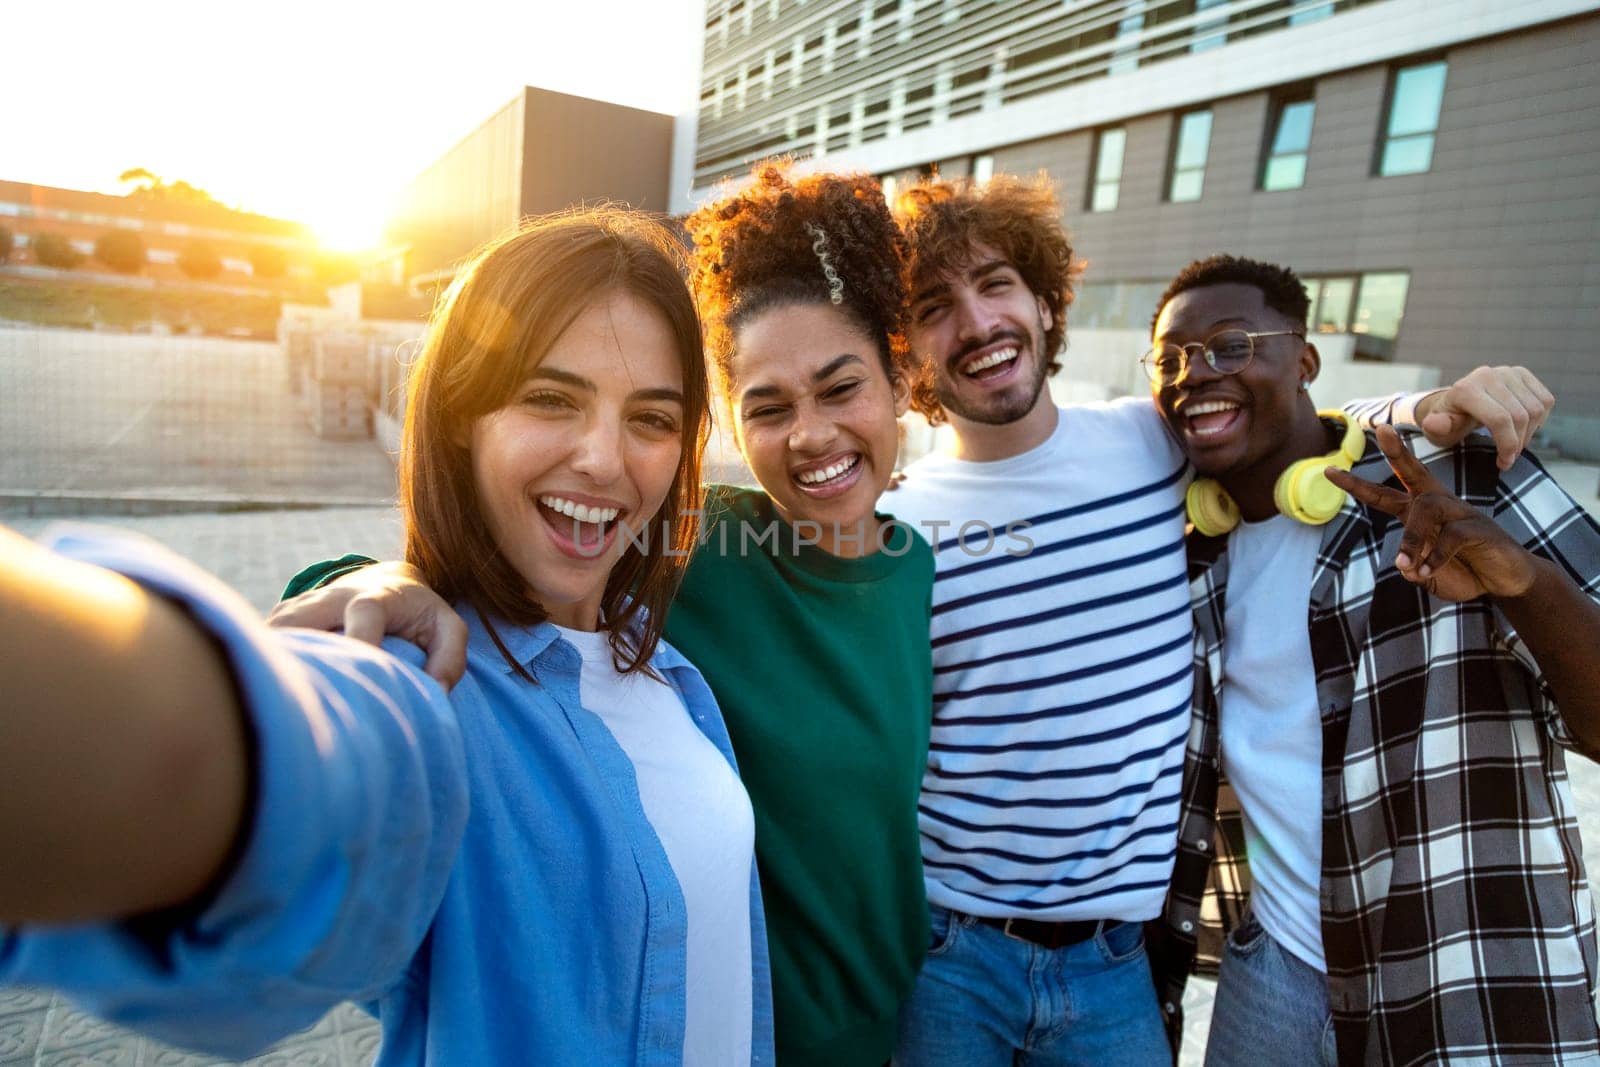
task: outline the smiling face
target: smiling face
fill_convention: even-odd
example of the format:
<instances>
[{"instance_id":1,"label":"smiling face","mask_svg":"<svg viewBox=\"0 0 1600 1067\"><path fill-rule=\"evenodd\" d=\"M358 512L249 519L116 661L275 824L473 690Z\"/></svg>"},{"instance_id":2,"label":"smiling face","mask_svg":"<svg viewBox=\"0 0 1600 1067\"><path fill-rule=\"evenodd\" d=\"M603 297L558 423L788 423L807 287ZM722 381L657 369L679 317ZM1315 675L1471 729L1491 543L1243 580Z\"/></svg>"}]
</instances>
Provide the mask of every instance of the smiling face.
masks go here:
<instances>
[{"instance_id":1,"label":"smiling face","mask_svg":"<svg viewBox=\"0 0 1600 1067\"><path fill-rule=\"evenodd\" d=\"M1315 378L1321 363L1314 347L1294 335L1255 339L1253 359L1238 374L1220 375L1193 349L1183 372L1172 385L1153 387L1157 405L1199 474L1219 479L1252 518L1246 499L1259 499L1263 487L1270 506L1272 484L1289 462L1324 451L1325 436L1310 400L1300 387ZM1264 332L1305 328L1266 305L1261 290L1249 284L1227 283L1187 289L1172 298L1160 312L1153 334L1154 345L1204 342L1224 329Z\"/></svg>"},{"instance_id":2,"label":"smiling face","mask_svg":"<svg viewBox=\"0 0 1600 1067\"><path fill-rule=\"evenodd\" d=\"M1053 426L1054 411L1043 390L1050 363L1043 339L1053 320L1046 301L1032 292L1014 266L992 247L978 242L965 262L914 293L907 332L914 353L934 368L939 400L961 433L983 426L1007 426L1048 416Z\"/></svg>"},{"instance_id":3,"label":"smiling face","mask_svg":"<svg viewBox=\"0 0 1600 1067\"><path fill-rule=\"evenodd\" d=\"M738 328L730 367L738 443L747 463L785 521L815 521L823 527L822 547L837 554L854 543L835 544L833 531L874 530L873 507L889 481L898 450L897 417L906 411L910 394L903 381L889 378L876 342L850 315L827 303L785 304L757 314Z\"/></svg>"},{"instance_id":4,"label":"smiling face","mask_svg":"<svg viewBox=\"0 0 1600 1067\"><path fill-rule=\"evenodd\" d=\"M597 300L571 323L503 406L473 420L468 441L478 504L498 548L526 582L553 622L575 629L595 630L607 581L625 545L618 536L621 523L641 533L660 510L675 477L682 451L683 374L677 343L663 315L630 295L617 294Z\"/></svg>"}]
</instances>

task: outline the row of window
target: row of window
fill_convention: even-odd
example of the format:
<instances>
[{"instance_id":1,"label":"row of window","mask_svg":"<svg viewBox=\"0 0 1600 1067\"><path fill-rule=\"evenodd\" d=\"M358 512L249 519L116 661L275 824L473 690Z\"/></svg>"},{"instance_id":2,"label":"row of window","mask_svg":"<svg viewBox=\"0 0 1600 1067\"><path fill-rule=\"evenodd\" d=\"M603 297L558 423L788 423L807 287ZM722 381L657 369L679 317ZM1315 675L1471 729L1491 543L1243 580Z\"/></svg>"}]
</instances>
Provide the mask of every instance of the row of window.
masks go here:
<instances>
[{"instance_id":1,"label":"row of window","mask_svg":"<svg viewBox=\"0 0 1600 1067\"><path fill-rule=\"evenodd\" d=\"M1310 301L1308 324L1313 332L1357 335L1356 354L1368 358L1391 359L1403 317L1409 286L1409 273L1400 270L1353 274L1321 275L1302 278ZM1135 282L1090 282L1081 286L1071 310L1071 324L1074 329L1148 329L1153 311L1167 283L1163 281Z\"/></svg>"},{"instance_id":2,"label":"row of window","mask_svg":"<svg viewBox=\"0 0 1600 1067\"><path fill-rule=\"evenodd\" d=\"M298 250L304 247L305 242L289 237L258 234L242 234L238 232L197 226L176 222L152 220L130 215L112 215L55 208L38 207L31 204L0 201L0 217L35 218L50 219L87 225L112 226L138 231L159 232L174 236L195 237L232 241L247 240L254 243L274 245L287 250Z\"/></svg>"},{"instance_id":3,"label":"row of window","mask_svg":"<svg viewBox=\"0 0 1600 1067\"><path fill-rule=\"evenodd\" d=\"M710 182L743 169L751 160L774 154L808 155L839 151L1018 102L1099 77L1113 76L1257 35L1320 21L1374 0L1105 0L1005 5L989 0L834 0L780 11L778 0L751 0L709 13L700 107L695 183ZM726 29L737 13L748 37L725 56Z\"/></svg>"},{"instance_id":4,"label":"row of window","mask_svg":"<svg viewBox=\"0 0 1600 1067\"><path fill-rule=\"evenodd\" d=\"M1373 162L1372 174L1382 176L1422 173L1430 169L1448 65L1440 60L1403 66L1391 72L1385 120ZM1278 94L1273 100L1256 175L1256 188L1268 191L1294 189L1304 186L1316 104L1310 88ZM1177 204L1201 199L1212 129L1212 113L1209 107L1185 111L1178 116L1169 152L1164 199ZM1118 205L1126 141L1126 129L1120 126L1099 129L1096 135L1085 206L1090 213L1112 211Z\"/></svg>"}]
</instances>

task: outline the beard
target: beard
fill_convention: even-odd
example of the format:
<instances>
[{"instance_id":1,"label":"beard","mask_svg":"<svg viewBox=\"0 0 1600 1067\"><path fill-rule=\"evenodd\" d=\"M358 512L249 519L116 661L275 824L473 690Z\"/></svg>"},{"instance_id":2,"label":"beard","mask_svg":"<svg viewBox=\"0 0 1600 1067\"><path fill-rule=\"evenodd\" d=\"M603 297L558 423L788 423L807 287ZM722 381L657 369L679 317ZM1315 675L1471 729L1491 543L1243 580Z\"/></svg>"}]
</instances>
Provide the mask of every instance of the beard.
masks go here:
<instances>
[{"instance_id":1,"label":"beard","mask_svg":"<svg viewBox=\"0 0 1600 1067\"><path fill-rule=\"evenodd\" d=\"M1041 329L1030 329L1028 337L1022 338L1009 331L997 334L967 347L947 362L936 374L935 389L938 400L948 414L966 421L986 425L1007 425L1026 417L1036 406L1048 376L1048 361L1042 353L1044 340ZM1033 367L1030 379L1015 383L1005 390L976 397L962 395L960 373L956 368L973 352L1004 339L1015 340L1019 350L1018 360L1031 358Z\"/></svg>"}]
</instances>

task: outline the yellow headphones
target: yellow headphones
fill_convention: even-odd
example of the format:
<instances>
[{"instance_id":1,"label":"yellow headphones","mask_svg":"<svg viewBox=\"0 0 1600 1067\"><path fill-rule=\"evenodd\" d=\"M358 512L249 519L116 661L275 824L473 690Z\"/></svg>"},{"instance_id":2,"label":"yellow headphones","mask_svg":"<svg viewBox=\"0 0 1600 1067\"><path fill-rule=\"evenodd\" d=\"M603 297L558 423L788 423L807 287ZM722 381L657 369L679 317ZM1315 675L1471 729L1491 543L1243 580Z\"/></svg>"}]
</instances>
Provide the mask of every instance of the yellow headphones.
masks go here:
<instances>
[{"instance_id":1,"label":"yellow headphones","mask_svg":"<svg viewBox=\"0 0 1600 1067\"><path fill-rule=\"evenodd\" d=\"M1364 455L1365 432L1342 411L1324 410L1317 413L1319 418L1335 420L1344 425L1345 431L1340 447L1327 455L1300 460L1290 465L1277 479L1274 489L1274 502L1280 512L1306 524L1319 525L1327 523L1340 511L1347 494L1327 480L1323 472L1328 465L1348 470ZM1241 517L1237 504L1215 479L1199 478L1191 484L1186 494L1186 507L1189 518L1199 532L1207 536L1221 536L1237 525Z\"/></svg>"}]
</instances>

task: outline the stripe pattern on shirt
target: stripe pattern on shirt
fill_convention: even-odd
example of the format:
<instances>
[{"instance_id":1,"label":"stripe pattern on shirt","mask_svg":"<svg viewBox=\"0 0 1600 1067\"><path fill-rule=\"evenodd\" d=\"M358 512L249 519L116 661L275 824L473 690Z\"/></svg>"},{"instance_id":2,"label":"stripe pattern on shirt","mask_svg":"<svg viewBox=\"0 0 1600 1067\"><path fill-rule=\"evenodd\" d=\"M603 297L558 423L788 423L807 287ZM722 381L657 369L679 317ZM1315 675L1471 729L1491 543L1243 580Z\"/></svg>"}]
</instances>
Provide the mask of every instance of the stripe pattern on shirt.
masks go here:
<instances>
[{"instance_id":1,"label":"stripe pattern on shirt","mask_svg":"<svg viewBox=\"0 0 1600 1067\"><path fill-rule=\"evenodd\" d=\"M1192 683L1192 627L1184 563L1182 498L1189 471L1146 400L1066 409L1053 437L1031 453L994 464L963 463L938 456L910 468L905 499L891 493L883 505L912 523L950 522L937 542L931 630L934 666L933 736L919 810L930 901L972 914L1047 919L1149 919L1156 916L1173 864L1182 755ZM997 544L985 551L991 529L998 532Z\"/></svg>"}]
</instances>

